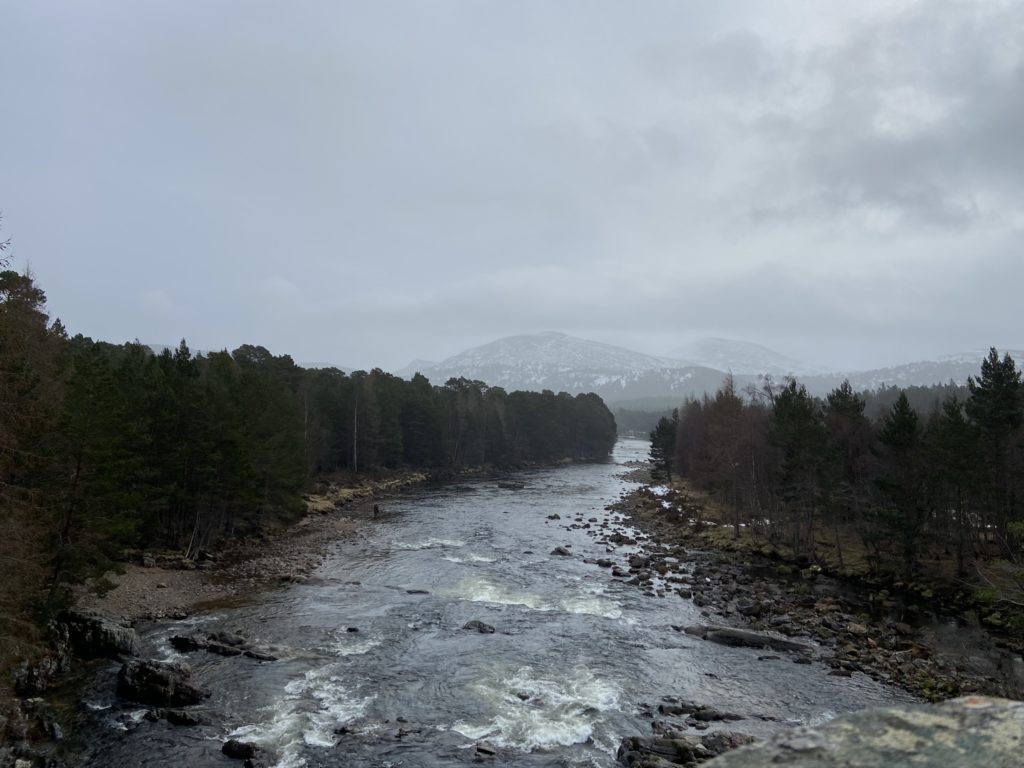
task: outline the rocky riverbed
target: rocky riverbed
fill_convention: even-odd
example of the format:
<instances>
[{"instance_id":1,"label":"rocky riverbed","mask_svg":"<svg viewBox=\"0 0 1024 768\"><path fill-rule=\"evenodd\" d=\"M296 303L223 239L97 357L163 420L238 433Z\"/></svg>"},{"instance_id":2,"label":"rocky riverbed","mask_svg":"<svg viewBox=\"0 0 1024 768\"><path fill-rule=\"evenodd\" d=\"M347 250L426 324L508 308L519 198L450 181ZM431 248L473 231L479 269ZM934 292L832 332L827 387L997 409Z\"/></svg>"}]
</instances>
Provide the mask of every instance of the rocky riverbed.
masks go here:
<instances>
[{"instance_id":1,"label":"rocky riverbed","mask_svg":"<svg viewBox=\"0 0 1024 768\"><path fill-rule=\"evenodd\" d=\"M896 685L925 699L940 700L971 692L1020 699L1024 694L1024 662L1019 651L986 630L969 610L950 615L914 596L894 595L885 590L831 577L813 565L801 567L769 558L740 543L732 551L715 547L703 532L709 524L693 525L696 501L682 492L645 486L626 495L610 508L626 514L632 524L649 534L639 553L630 556L627 569L612 563L613 575L624 578L653 596L676 594L699 607L707 621L706 626L676 627L680 632L723 643L719 625L753 631L745 640L732 639L732 643L764 647L766 662L777 657L772 651L787 650L785 639L803 641L806 649L794 656L795 663L816 663L830 676L868 675L877 680ZM623 532L609 528L594 533L613 547L622 542Z\"/></svg>"}]
</instances>

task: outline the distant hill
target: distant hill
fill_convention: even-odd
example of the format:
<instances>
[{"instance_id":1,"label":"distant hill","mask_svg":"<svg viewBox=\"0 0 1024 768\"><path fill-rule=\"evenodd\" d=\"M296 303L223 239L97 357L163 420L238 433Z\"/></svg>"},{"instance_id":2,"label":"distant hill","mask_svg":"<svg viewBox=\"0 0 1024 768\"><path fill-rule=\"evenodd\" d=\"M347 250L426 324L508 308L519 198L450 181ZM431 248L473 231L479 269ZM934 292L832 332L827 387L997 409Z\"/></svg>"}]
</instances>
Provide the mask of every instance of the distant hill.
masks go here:
<instances>
[{"instance_id":1,"label":"distant hill","mask_svg":"<svg viewBox=\"0 0 1024 768\"><path fill-rule=\"evenodd\" d=\"M813 367L761 345L749 342L719 338L704 338L678 348L672 352L671 357L686 361L692 365L723 371L730 371L735 374L767 374L778 376L823 373L824 371Z\"/></svg>"},{"instance_id":2,"label":"distant hill","mask_svg":"<svg viewBox=\"0 0 1024 768\"><path fill-rule=\"evenodd\" d=\"M407 379L418 371L436 385L442 385L450 378L466 377L511 390L595 392L611 405L641 410L660 410L673 407L688 397L714 393L731 370L737 389L760 385L765 373L778 382L791 372L815 395L823 396L848 378L856 390L875 389L884 386L922 386L952 382L963 385L969 375L977 375L987 350L951 355L935 361L922 361L873 370L830 373L815 372L806 365L759 345L723 339L706 339L678 350L686 359L652 356L619 347L555 332L507 337L467 350L438 363L417 360L397 373ZM1009 350L1014 359L1024 364L1024 350Z\"/></svg>"},{"instance_id":3,"label":"distant hill","mask_svg":"<svg viewBox=\"0 0 1024 768\"><path fill-rule=\"evenodd\" d=\"M902 387L931 385L952 382L959 385L965 385L969 376L978 376L982 360L989 354L987 350L946 356L936 361L918 361L895 366L869 370L798 377L811 393L824 394L848 379L855 390L871 390L886 386ZM1024 361L1024 350L1000 350L1000 356L1008 353L1017 363L1019 369Z\"/></svg>"},{"instance_id":4,"label":"distant hill","mask_svg":"<svg viewBox=\"0 0 1024 768\"><path fill-rule=\"evenodd\" d=\"M432 361L420 359L416 359L403 368L394 372L395 375L408 380L412 378L417 373L419 373L438 365L437 361Z\"/></svg>"},{"instance_id":5,"label":"distant hill","mask_svg":"<svg viewBox=\"0 0 1024 768\"><path fill-rule=\"evenodd\" d=\"M442 384L450 378L464 377L481 381L510 390L543 390L598 393L606 402L662 397L682 400L688 395L716 389L724 375L717 370L691 365L684 361L652 356L611 345L570 336L562 333L546 333L507 337L463 352L439 363L423 365L421 360L403 368L400 374L407 377L418 371L437 384Z\"/></svg>"}]
</instances>

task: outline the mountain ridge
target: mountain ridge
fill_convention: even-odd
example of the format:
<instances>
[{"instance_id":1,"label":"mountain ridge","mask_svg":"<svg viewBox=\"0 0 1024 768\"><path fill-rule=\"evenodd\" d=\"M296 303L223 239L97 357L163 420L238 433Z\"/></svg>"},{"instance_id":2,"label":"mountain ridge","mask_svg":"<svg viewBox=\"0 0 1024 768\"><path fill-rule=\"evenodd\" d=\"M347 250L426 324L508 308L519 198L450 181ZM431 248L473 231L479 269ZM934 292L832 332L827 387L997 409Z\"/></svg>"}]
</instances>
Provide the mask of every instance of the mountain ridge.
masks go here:
<instances>
[{"instance_id":1,"label":"mountain ridge","mask_svg":"<svg viewBox=\"0 0 1024 768\"><path fill-rule=\"evenodd\" d=\"M449 378L471 378L510 390L523 389L598 393L607 403L634 402L681 402L688 397L715 393L730 372L738 389L751 385L760 386L766 375L778 380L792 373L812 394L821 396L848 379L855 390L877 389L883 386L922 386L952 382L963 385L969 376L977 375L986 352L969 352L946 355L945 359L916 361L894 366L858 371L823 372L758 344L725 339L703 339L688 346L695 359L654 356L609 344L551 331L505 337L465 350L438 363L417 360L397 373L407 378L419 371L435 385L443 385ZM1013 358L1024 361L1024 350L1007 350ZM721 367L703 364L717 354Z\"/></svg>"}]
</instances>

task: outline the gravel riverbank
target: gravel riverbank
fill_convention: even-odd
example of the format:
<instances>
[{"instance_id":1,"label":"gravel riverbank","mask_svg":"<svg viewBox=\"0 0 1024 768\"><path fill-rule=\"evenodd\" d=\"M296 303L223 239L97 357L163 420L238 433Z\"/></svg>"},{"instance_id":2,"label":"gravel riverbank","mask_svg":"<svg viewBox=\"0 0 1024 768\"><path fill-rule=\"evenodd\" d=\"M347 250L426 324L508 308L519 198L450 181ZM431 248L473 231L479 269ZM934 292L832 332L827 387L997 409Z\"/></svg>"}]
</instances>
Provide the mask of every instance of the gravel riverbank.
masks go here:
<instances>
[{"instance_id":1,"label":"gravel riverbank","mask_svg":"<svg viewBox=\"0 0 1024 768\"><path fill-rule=\"evenodd\" d=\"M984 629L970 609L947 615L917 596L898 596L880 588L828 576L813 566L800 566L764 556L752 546L738 541L731 550L720 547L720 540L691 524L694 499L679 491L644 487L623 497L611 508L628 516L633 525L651 537L643 544L642 556L633 559L626 578L653 595L673 592L701 608L708 625L751 630L769 637L783 637L811 644L815 652L797 656L796 661L822 664L824 674L843 676L864 674L933 701L973 692L1019 699L1024 695L1024 662L1019 651ZM679 627L679 631L709 638L707 628Z\"/></svg>"}]
</instances>

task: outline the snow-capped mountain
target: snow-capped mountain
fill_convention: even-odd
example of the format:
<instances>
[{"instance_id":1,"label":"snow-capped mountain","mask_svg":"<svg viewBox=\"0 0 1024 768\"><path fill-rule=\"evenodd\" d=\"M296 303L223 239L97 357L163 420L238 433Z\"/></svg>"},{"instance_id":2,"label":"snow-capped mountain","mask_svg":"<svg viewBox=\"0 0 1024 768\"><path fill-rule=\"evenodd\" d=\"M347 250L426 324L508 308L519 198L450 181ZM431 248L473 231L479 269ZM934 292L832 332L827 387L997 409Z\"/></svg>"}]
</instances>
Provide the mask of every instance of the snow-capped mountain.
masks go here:
<instances>
[{"instance_id":1,"label":"snow-capped mountain","mask_svg":"<svg viewBox=\"0 0 1024 768\"><path fill-rule=\"evenodd\" d=\"M398 373L408 379L418 370L436 385L443 385L448 379L462 377L513 390L595 392L608 403L635 408L660 409L677 405L688 397L714 393L721 386L728 372L732 372L737 390L760 385L765 373L778 381L793 373L812 394L823 396L848 378L856 391L887 386L923 386L953 381L962 385L970 375L977 376L987 351L952 355L938 361L924 361L874 370L833 373L812 372L808 367L759 345L725 340L708 339L678 350L689 359L650 356L620 347L552 332L538 334L507 337L463 352L438 363L417 360ZM1011 357L1024 364L1024 352L1010 350Z\"/></svg>"},{"instance_id":2,"label":"snow-capped mountain","mask_svg":"<svg viewBox=\"0 0 1024 768\"><path fill-rule=\"evenodd\" d=\"M481 381L510 390L538 390L566 391L571 393L595 392L610 401L677 393L682 397L695 386L703 387L706 378L721 379L719 371L707 371L678 360L647 355L611 345L552 332L508 337L463 352L436 364L424 366L418 361L404 368L399 374L408 377L418 370L435 384L442 384L450 378L462 377Z\"/></svg>"},{"instance_id":3,"label":"snow-capped mountain","mask_svg":"<svg viewBox=\"0 0 1024 768\"><path fill-rule=\"evenodd\" d=\"M686 361L690 364L723 371L730 371L736 374L767 374L778 376L820 373L824 372L758 344L736 340L710 337L698 340L678 348L672 352L671 357Z\"/></svg>"}]
</instances>

